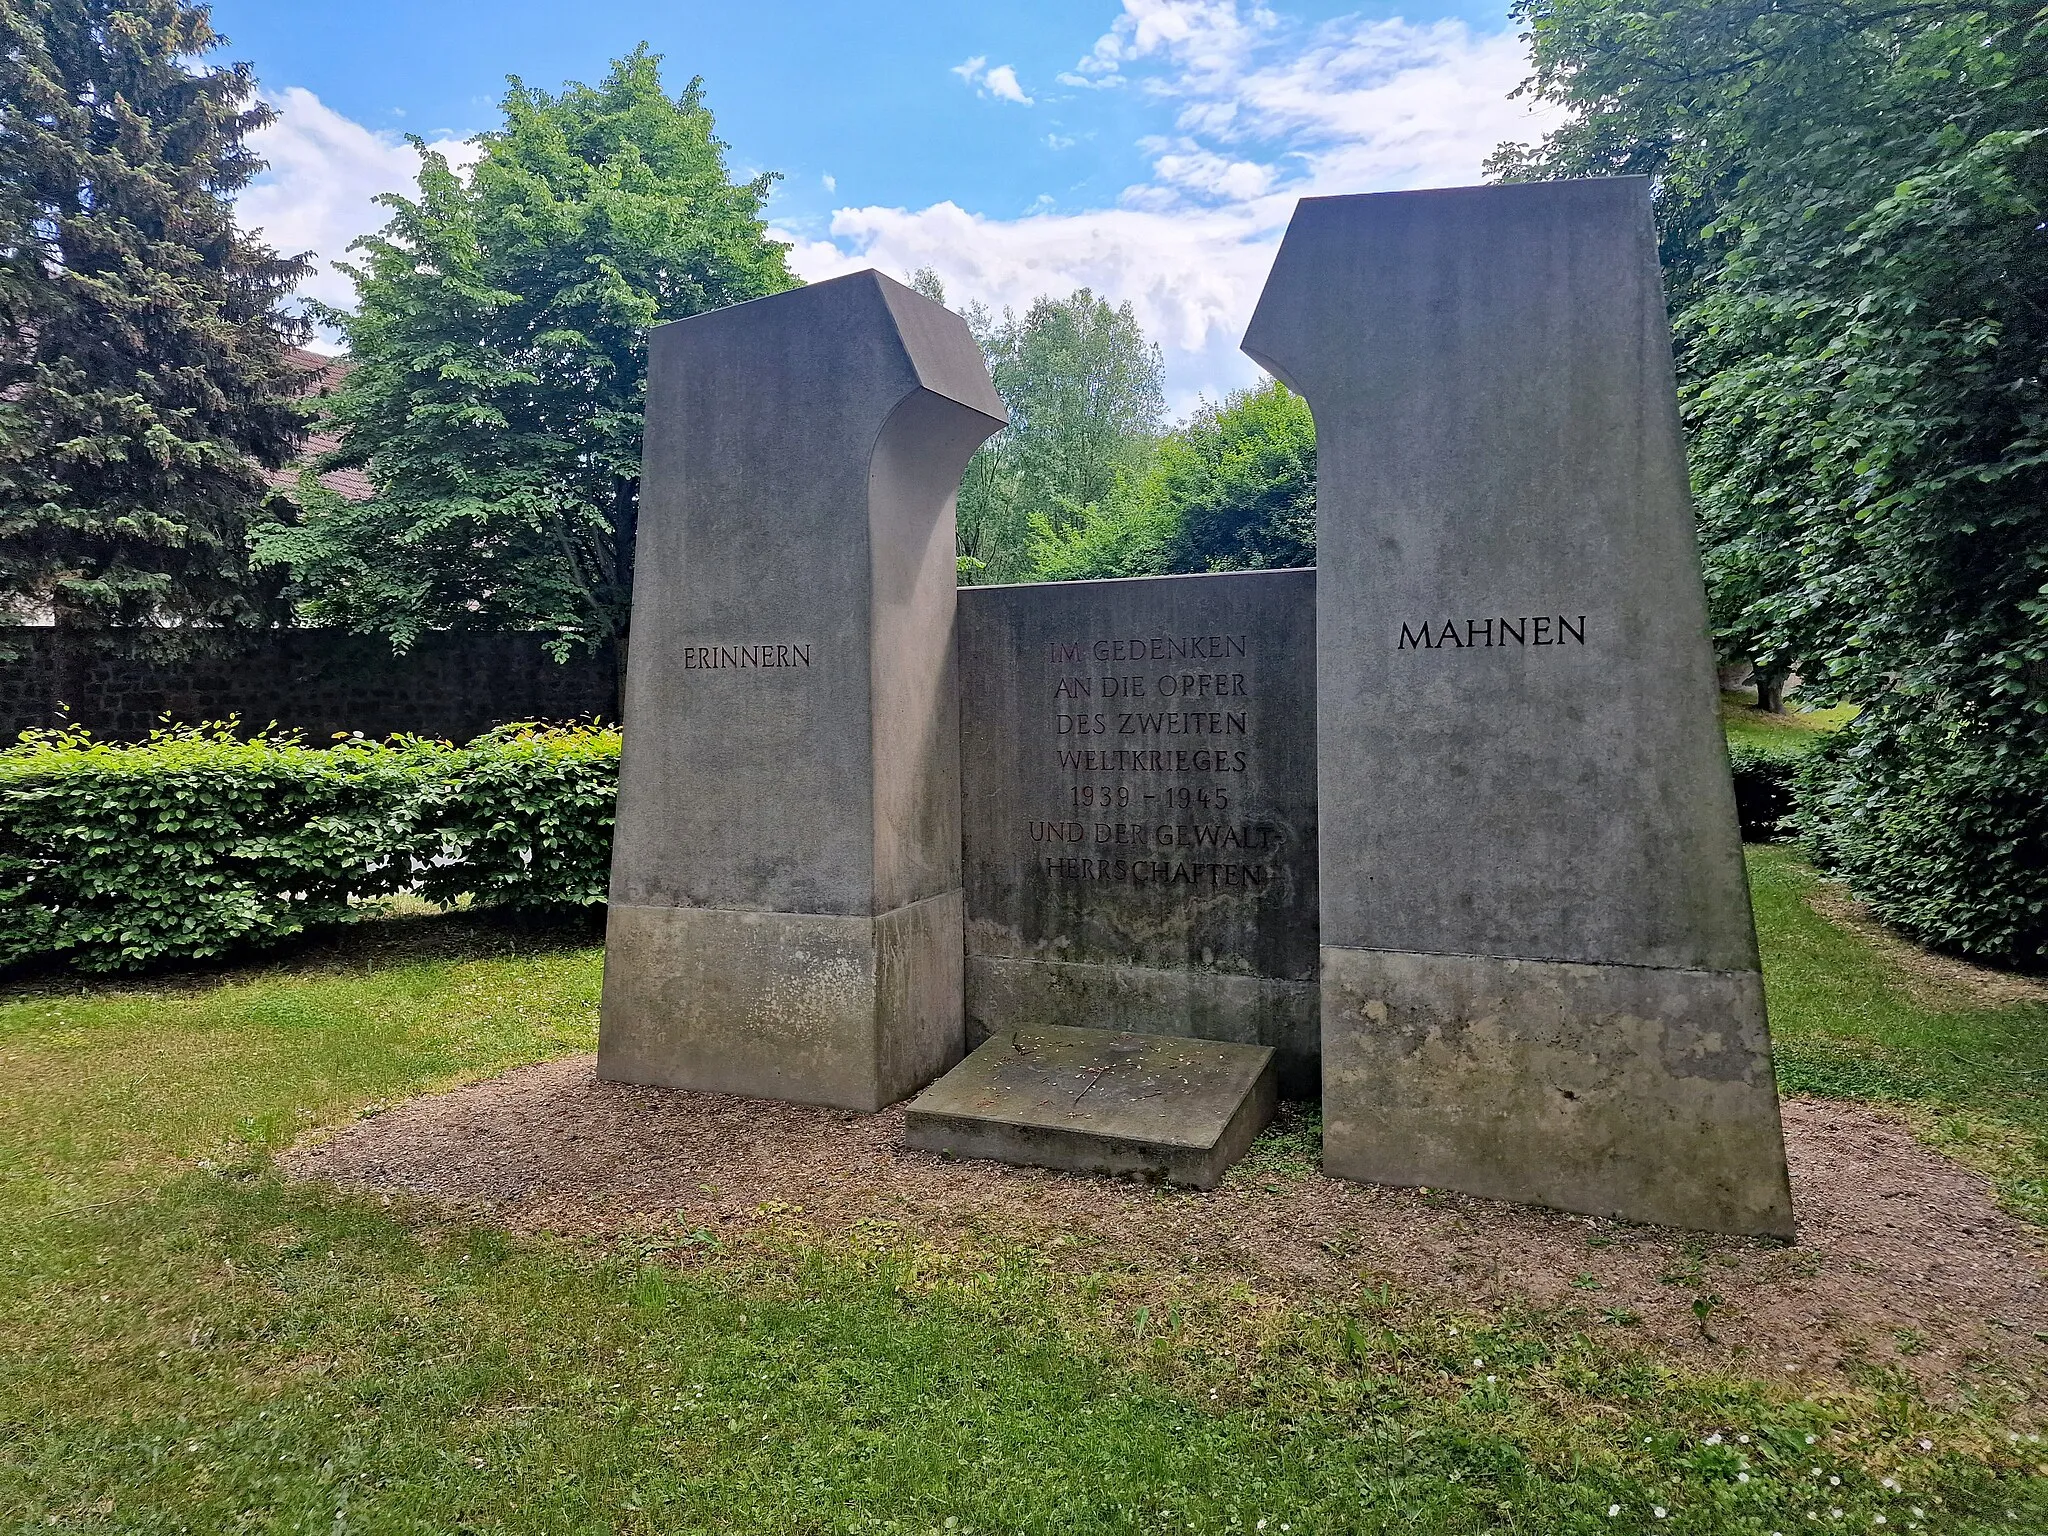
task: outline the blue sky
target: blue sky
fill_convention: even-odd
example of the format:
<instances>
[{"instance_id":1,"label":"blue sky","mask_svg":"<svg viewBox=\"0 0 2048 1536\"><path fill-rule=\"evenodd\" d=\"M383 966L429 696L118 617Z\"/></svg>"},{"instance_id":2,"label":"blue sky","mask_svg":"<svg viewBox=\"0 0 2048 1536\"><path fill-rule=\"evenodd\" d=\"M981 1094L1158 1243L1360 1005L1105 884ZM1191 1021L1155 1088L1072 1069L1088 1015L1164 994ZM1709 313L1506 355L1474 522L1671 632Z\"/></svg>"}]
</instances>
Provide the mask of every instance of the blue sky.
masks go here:
<instances>
[{"instance_id":1,"label":"blue sky","mask_svg":"<svg viewBox=\"0 0 2048 1536\"><path fill-rule=\"evenodd\" d=\"M451 144L492 125L508 73L545 88L601 75L608 61L644 39L665 56L672 87L700 73L737 170L782 172L770 213L800 272L814 278L871 265L901 276L924 264L939 270L953 301L1023 306L1035 293L1089 286L1115 301L1130 300L1167 355L1169 399L1177 411L1257 377L1235 346L1295 197L1472 182L1493 143L1538 135L1548 122L1507 97L1526 65L1500 5L1444 3L1365 7L1300 0L1048 0L1000 5L586 0L571 6L527 0L215 0L215 22L284 114L262 143L274 169L244 196L243 215L281 246L331 257L379 220L370 196L410 182L406 132ZM330 272L308 285L323 298L346 303L348 286Z\"/></svg>"}]
</instances>

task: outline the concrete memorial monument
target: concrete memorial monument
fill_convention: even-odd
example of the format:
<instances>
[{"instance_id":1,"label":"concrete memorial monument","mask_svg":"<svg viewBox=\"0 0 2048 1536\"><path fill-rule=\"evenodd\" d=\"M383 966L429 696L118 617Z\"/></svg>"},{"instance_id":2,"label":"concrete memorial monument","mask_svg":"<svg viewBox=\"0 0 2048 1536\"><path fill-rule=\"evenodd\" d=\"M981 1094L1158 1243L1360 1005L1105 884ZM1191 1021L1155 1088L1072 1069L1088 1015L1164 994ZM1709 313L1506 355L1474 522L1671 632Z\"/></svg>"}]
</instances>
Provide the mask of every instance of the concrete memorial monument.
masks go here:
<instances>
[{"instance_id":1,"label":"concrete memorial monument","mask_svg":"<svg viewBox=\"0 0 2048 1536\"><path fill-rule=\"evenodd\" d=\"M1716 695L1646 181L1620 179L1303 200L1245 338L1246 352L1308 399L1319 427L1317 717L1326 1168L1352 1178L1434 1186L1681 1226L1789 1235L1792 1221L1755 942Z\"/></svg>"},{"instance_id":2,"label":"concrete memorial monument","mask_svg":"<svg viewBox=\"0 0 2048 1536\"><path fill-rule=\"evenodd\" d=\"M1275 1091L1324 1096L1328 1171L1706 1229L1789 1234L1791 1214L1757 957L1716 697L1646 183L1616 180L1310 200L1299 206L1244 346L1308 400L1318 419L1318 569L955 590L953 500L967 457L1003 416L965 322L872 272L662 327L652 345L635 607L599 1063L603 1076L873 1110L911 1095L905 1141L932 1150L1213 1185L1272 1113Z\"/></svg>"},{"instance_id":3,"label":"concrete memorial monument","mask_svg":"<svg viewBox=\"0 0 2048 1536\"><path fill-rule=\"evenodd\" d=\"M652 334L633 626L598 1068L610 1078L875 1110L905 1097L954 1064L963 1051L954 501L971 450L1004 423L1003 409L964 321L900 285L869 271L663 326Z\"/></svg>"}]
</instances>

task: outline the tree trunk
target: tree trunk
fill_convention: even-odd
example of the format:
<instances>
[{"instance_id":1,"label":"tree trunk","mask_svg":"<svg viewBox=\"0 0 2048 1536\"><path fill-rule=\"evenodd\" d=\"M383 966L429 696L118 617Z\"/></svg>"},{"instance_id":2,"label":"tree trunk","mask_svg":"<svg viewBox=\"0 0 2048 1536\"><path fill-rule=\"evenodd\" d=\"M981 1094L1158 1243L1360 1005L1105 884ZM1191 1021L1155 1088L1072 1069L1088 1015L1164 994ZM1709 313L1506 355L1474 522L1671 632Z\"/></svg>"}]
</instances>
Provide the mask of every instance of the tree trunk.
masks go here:
<instances>
[{"instance_id":1,"label":"tree trunk","mask_svg":"<svg viewBox=\"0 0 2048 1536\"><path fill-rule=\"evenodd\" d=\"M52 656L51 691L45 724L51 728L89 723L84 707L86 689L89 679L92 626L91 617L58 601L52 601Z\"/></svg>"},{"instance_id":2,"label":"tree trunk","mask_svg":"<svg viewBox=\"0 0 2048 1536\"><path fill-rule=\"evenodd\" d=\"M1755 672L1758 706L1760 711L1771 714L1780 714L1784 712L1783 696L1788 674L1781 671L1767 671L1759 669Z\"/></svg>"}]
</instances>

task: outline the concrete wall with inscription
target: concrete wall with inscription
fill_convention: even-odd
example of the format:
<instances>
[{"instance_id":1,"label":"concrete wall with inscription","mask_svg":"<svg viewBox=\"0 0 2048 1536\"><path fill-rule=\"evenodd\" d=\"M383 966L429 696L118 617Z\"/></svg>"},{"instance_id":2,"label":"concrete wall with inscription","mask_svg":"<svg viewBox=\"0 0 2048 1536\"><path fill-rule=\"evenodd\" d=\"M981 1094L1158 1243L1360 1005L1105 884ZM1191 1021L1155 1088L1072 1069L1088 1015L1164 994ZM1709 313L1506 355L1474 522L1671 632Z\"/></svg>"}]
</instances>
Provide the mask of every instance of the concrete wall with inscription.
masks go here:
<instances>
[{"instance_id":1,"label":"concrete wall with inscription","mask_svg":"<svg viewBox=\"0 0 2048 1536\"><path fill-rule=\"evenodd\" d=\"M1315 571L1291 570L962 589L959 598L967 1026L970 1047L1008 1023L1063 1024L1260 1043L1277 1050L1285 1092L1309 1096L1317 1090L1318 893L1315 764Z\"/></svg>"}]
</instances>

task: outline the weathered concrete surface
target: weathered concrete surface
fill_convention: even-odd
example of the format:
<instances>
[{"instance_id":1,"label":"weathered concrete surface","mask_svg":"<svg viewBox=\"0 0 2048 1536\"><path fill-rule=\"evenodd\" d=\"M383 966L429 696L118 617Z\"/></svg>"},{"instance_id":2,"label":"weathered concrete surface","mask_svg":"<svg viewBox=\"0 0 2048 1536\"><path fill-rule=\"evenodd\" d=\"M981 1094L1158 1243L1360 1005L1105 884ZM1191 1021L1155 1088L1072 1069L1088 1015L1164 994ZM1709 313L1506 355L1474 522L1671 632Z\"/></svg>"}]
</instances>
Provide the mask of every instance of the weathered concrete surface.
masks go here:
<instances>
[{"instance_id":1,"label":"weathered concrete surface","mask_svg":"<svg viewBox=\"0 0 2048 1536\"><path fill-rule=\"evenodd\" d=\"M1309 200L1299 206L1245 340L1245 350L1307 397L1318 423L1318 757L1324 1052L1351 1065L1327 1098L1332 1165L1361 1173L1381 1166L1355 1068L1375 1062L1374 1106L1403 1101L1449 1128L1401 1167L1418 1182L1465 1187L1487 1167L1486 1192L1713 1227L1755 1214L1754 1230L1781 1231L1790 1220L1759 988L1709 987L1699 973L1756 973L1756 956L1689 506L1647 182L1620 179ZM1659 1060L1547 1106L1543 1124L1597 1146L1635 1182L1562 1183L1532 1157L1531 1104L1512 1093L1454 1114L1475 1080L1436 1055L1338 1036L1380 1027L1337 989L1370 953L1471 959L1499 970L1502 1030L1542 1030L1515 990L1536 974L1510 960L1664 968L1704 1001L1656 1013L1670 1037ZM1748 1164L1745 1190L1776 1189L1774 1200L1672 1202L1674 1143L1658 1128L1706 1116ZM1693 1032L1743 1043L1749 1068L1713 1083L1657 1064L1689 1057ZM1493 1146L1520 1148L1520 1173Z\"/></svg>"},{"instance_id":2,"label":"weathered concrete surface","mask_svg":"<svg viewBox=\"0 0 2048 1536\"><path fill-rule=\"evenodd\" d=\"M960 1060L961 893L953 890L872 918L667 907L613 906L609 916L600 1048L601 1076L617 1081L660 1084L873 1111L913 1093Z\"/></svg>"},{"instance_id":3,"label":"weathered concrete surface","mask_svg":"<svg viewBox=\"0 0 2048 1536\"><path fill-rule=\"evenodd\" d=\"M1291 1098L1311 1099L1319 1095L1321 1082L1320 995L1316 981L1286 981L1185 968L1161 970L1126 964L1091 964L1030 959L1005 959L991 953L970 953L966 961L967 1033L971 1048L1014 1022L1037 1020L1066 1024L1087 1019L1089 1027L1265 1045L1274 1050L1281 1092ZM968 944L972 952L978 939L970 924Z\"/></svg>"},{"instance_id":4,"label":"weathered concrete surface","mask_svg":"<svg viewBox=\"0 0 2048 1536\"><path fill-rule=\"evenodd\" d=\"M1014 1025L1089 1026L1267 1044L1280 1053L1283 1088L1308 1096L1317 1090L1314 640L1315 572L1280 571L966 589L960 595L963 809L969 1043Z\"/></svg>"},{"instance_id":5,"label":"weathered concrete surface","mask_svg":"<svg viewBox=\"0 0 2048 1536\"><path fill-rule=\"evenodd\" d=\"M1793 1235L1758 974L1334 949L1325 951L1325 1168L1334 1175L1409 1186L1440 1186L1600 1215L1721 1231Z\"/></svg>"},{"instance_id":6,"label":"weathered concrete surface","mask_svg":"<svg viewBox=\"0 0 2048 1536\"><path fill-rule=\"evenodd\" d=\"M870 271L664 326L652 333L637 563L600 1061L603 1076L872 1108L915 1090L961 1054L954 498L967 457L1002 421L1002 408L963 320ZM746 915L773 913L794 921L750 924Z\"/></svg>"},{"instance_id":7,"label":"weathered concrete surface","mask_svg":"<svg viewBox=\"0 0 2048 1536\"><path fill-rule=\"evenodd\" d=\"M1141 1175L1202 1188L1213 1188L1272 1116L1277 1093L1273 1054L1270 1049L1149 1034L1051 1026L1023 1026L993 1036L907 1107L904 1144L914 1149L1082 1172Z\"/></svg>"}]
</instances>

